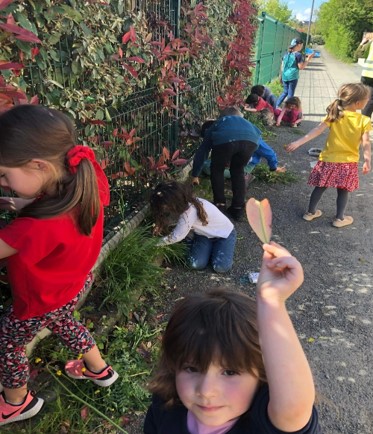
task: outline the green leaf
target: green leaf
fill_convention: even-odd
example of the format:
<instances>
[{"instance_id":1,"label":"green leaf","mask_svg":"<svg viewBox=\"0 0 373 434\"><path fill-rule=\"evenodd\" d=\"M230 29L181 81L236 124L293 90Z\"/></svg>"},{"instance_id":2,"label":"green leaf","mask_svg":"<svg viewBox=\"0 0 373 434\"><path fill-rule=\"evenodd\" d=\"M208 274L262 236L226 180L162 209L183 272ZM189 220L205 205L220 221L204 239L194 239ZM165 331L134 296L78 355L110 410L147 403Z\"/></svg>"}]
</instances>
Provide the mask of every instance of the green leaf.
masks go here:
<instances>
[{"instance_id":1,"label":"green leaf","mask_svg":"<svg viewBox=\"0 0 373 434\"><path fill-rule=\"evenodd\" d=\"M92 34L91 30L82 22L80 23L80 27L81 27L83 31L86 36L91 36Z\"/></svg>"},{"instance_id":2,"label":"green leaf","mask_svg":"<svg viewBox=\"0 0 373 434\"><path fill-rule=\"evenodd\" d=\"M63 86L59 83L56 81L49 79L46 81L50 84L52 84L62 89L63 89Z\"/></svg>"},{"instance_id":3,"label":"green leaf","mask_svg":"<svg viewBox=\"0 0 373 434\"><path fill-rule=\"evenodd\" d=\"M67 5L62 5L61 8L63 9L64 13L64 18L68 18L76 22L77 23L79 23L83 18L80 12Z\"/></svg>"},{"instance_id":4,"label":"green leaf","mask_svg":"<svg viewBox=\"0 0 373 434\"><path fill-rule=\"evenodd\" d=\"M47 40L47 41L50 45L54 45L59 42L61 38L61 34L58 32L54 32L50 34Z\"/></svg>"}]
</instances>

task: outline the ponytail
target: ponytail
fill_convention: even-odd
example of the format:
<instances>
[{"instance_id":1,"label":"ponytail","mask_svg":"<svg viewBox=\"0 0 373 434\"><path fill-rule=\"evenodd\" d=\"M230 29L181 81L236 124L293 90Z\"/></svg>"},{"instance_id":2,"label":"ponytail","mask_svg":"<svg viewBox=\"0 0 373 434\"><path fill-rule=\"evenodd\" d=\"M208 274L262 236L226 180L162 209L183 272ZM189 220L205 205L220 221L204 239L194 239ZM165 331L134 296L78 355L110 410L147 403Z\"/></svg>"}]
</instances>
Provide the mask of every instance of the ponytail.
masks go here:
<instances>
[{"instance_id":1,"label":"ponytail","mask_svg":"<svg viewBox=\"0 0 373 434\"><path fill-rule=\"evenodd\" d=\"M194 197L190 199L190 202L196 207L197 211L198 218L199 218L203 226L205 226L208 224L207 215L207 214L203 206L203 204L196 198Z\"/></svg>"},{"instance_id":2,"label":"ponytail","mask_svg":"<svg viewBox=\"0 0 373 434\"><path fill-rule=\"evenodd\" d=\"M327 115L326 121L329 122L334 122L344 117L343 108L343 102L340 98L336 98L326 109Z\"/></svg>"},{"instance_id":3,"label":"ponytail","mask_svg":"<svg viewBox=\"0 0 373 434\"><path fill-rule=\"evenodd\" d=\"M0 166L11 167L22 167L34 159L40 159L46 162L50 176L39 198L22 209L19 215L23 217L41 218L50 218L71 212L80 232L85 235L90 235L91 231L97 220L101 208L99 191L100 185L107 185L107 179L96 161L93 150L85 146L76 146L76 132L73 124L69 117L59 111L38 105L26 105L15 107L0 115Z\"/></svg>"},{"instance_id":4,"label":"ponytail","mask_svg":"<svg viewBox=\"0 0 373 434\"><path fill-rule=\"evenodd\" d=\"M338 92L337 98L326 108L327 116L326 121L331 122L336 121L340 119L344 116L343 112L345 108L351 105L364 100L364 99L369 98L370 92L370 88L362 83L349 83L341 86Z\"/></svg>"}]
</instances>

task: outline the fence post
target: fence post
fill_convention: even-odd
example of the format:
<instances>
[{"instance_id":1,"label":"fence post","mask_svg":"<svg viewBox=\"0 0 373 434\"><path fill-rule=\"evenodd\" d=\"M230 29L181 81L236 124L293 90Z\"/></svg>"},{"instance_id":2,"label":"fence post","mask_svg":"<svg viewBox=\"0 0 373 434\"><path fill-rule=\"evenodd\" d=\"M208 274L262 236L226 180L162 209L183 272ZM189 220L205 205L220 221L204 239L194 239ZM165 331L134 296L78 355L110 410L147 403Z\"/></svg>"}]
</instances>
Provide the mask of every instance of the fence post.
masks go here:
<instances>
[{"instance_id":1,"label":"fence post","mask_svg":"<svg viewBox=\"0 0 373 434\"><path fill-rule=\"evenodd\" d=\"M169 149L173 151L177 148L178 142L179 128L179 124L178 120L179 118L179 114L180 98L178 90L176 96L174 97L176 109L175 107L174 112L174 116L172 120L170 139L171 143L169 145ZM180 22L181 4L181 0L171 0L172 4L172 9L174 13L174 30L175 38L180 38Z\"/></svg>"}]
</instances>

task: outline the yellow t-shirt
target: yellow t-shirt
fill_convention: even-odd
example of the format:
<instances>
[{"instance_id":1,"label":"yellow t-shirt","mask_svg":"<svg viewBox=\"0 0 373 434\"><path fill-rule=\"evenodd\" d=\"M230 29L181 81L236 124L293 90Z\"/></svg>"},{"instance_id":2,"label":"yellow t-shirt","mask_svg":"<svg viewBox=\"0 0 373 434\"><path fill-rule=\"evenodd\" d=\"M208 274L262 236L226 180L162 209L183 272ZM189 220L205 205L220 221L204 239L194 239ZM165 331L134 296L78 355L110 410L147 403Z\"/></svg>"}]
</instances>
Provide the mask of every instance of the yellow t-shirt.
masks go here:
<instances>
[{"instance_id":1,"label":"yellow t-shirt","mask_svg":"<svg viewBox=\"0 0 373 434\"><path fill-rule=\"evenodd\" d=\"M345 110L343 118L333 122L326 121L327 117L323 120L330 129L325 148L319 155L319 161L340 163L359 162L359 149L363 134L372 129L370 118L359 113Z\"/></svg>"}]
</instances>

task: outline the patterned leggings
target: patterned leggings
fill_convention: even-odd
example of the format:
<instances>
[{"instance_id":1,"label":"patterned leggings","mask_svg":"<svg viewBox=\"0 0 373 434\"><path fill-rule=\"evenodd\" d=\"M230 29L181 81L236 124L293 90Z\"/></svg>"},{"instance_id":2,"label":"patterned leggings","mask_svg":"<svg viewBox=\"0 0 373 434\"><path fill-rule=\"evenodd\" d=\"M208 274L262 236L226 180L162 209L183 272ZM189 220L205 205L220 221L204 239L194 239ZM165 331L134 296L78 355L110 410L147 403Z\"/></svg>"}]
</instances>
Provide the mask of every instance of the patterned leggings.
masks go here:
<instances>
[{"instance_id":1,"label":"patterned leggings","mask_svg":"<svg viewBox=\"0 0 373 434\"><path fill-rule=\"evenodd\" d=\"M0 319L0 382L4 387L13 389L22 387L29 381L29 365L25 350L27 345L41 329L47 328L54 334L58 335L59 337L70 350L76 354L85 354L95 345L95 341L86 328L73 317L73 312L77 303L87 289L92 283L92 277L91 273L88 277L84 287L77 296L64 306L43 315L24 320L17 319L14 314L11 306Z\"/></svg>"}]
</instances>

